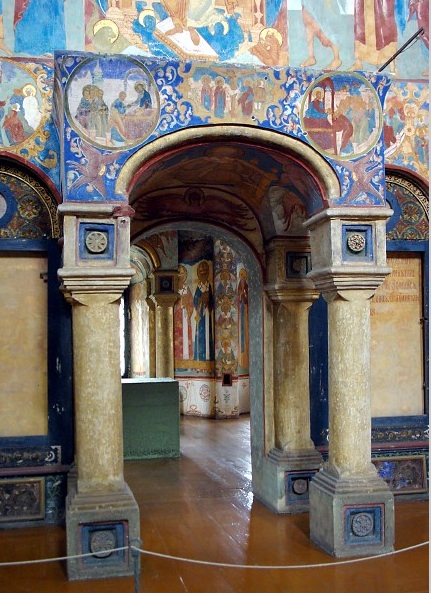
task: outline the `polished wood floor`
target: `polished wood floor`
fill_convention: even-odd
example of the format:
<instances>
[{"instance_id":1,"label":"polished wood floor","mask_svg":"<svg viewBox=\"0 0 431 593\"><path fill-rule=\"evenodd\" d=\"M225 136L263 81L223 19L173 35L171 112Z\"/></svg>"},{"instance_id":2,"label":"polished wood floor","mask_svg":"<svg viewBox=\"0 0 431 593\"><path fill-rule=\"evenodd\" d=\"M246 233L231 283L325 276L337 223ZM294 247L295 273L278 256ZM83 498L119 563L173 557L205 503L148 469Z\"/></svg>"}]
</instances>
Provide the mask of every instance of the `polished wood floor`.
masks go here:
<instances>
[{"instance_id":1,"label":"polished wood floor","mask_svg":"<svg viewBox=\"0 0 431 593\"><path fill-rule=\"evenodd\" d=\"M181 422L181 458L174 460L152 460L127 462L125 468L126 478L140 506L142 547L146 552L224 564L267 566L292 566L284 569L258 568L237 568L199 564L147 554L143 555L139 587L141 593L427 593L429 589L428 564L428 547L418 547L394 555L341 564L315 547L309 540L308 514L290 516L274 514L253 498L251 490L251 474L249 440L249 419L246 415L238 420L224 422L185 417ZM64 561L55 562L8 567L0 566L0 593L135 593L134 577L86 581L67 582ZM65 530L60 527L38 528L0 531L0 562L59 557L66 555ZM428 502L396 502L396 551L411 547L428 540ZM292 568L299 565L308 565L304 568Z\"/></svg>"}]
</instances>

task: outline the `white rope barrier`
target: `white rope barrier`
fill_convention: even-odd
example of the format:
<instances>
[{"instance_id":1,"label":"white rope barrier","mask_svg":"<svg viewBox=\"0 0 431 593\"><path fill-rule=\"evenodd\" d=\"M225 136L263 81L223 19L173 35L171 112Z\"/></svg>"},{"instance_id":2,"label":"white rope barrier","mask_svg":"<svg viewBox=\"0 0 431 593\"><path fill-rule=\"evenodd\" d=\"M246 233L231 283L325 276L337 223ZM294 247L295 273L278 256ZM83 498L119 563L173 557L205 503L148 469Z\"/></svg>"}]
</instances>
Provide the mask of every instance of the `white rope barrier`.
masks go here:
<instances>
[{"instance_id":1,"label":"white rope barrier","mask_svg":"<svg viewBox=\"0 0 431 593\"><path fill-rule=\"evenodd\" d=\"M266 565L247 565L222 563L191 559L163 554L139 549L139 553L171 560L179 561L223 568L252 569L278 570L289 569L320 568L337 566L377 559L416 549L428 545L428 541L416 545L379 555L350 559L342 561L323 563L296 565L280 565L276 566Z\"/></svg>"},{"instance_id":2,"label":"white rope barrier","mask_svg":"<svg viewBox=\"0 0 431 593\"><path fill-rule=\"evenodd\" d=\"M379 559L413 550L429 545L429 540L418 544L383 554L350 559L339 561L323 563L295 565L246 565L214 562L187 558L155 552L138 548L132 545L125 547L114 548L110 550L103 550L106 554L129 549L144 555L148 555L165 559L221 568L251 569L270 570L302 569L315 568L325 568ZM96 555L93 553L75 555L34 560L18 561L0 563L0 568L6 567L35 564L67 560L81 558Z\"/></svg>"}]
</instances>

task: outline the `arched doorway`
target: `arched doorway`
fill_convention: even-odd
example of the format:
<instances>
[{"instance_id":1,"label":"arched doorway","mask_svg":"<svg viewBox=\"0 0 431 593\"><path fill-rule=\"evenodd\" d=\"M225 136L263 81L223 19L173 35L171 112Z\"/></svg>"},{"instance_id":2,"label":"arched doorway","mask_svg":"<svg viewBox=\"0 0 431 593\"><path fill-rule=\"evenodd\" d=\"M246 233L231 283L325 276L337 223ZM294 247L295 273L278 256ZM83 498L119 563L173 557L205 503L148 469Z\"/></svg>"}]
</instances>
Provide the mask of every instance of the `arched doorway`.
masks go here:
<instances>
[{"instance_id":1,"label":"arched doorway","mask_svg":"<svg viewBox=\"0 0 431 593\"><path fill-rule=\"evenodd\" d=\"M155 271L154 292L166 304L166 293L161 296L160 279L170 279L174 289L177 285L179 259L178 252L178 233L195 232L226 244L233 249L246 269L249 294L249 383L253 478L256 497L278 512L297 512L308 508L308 482L320 466L321 457L315 450L310 437L309 414L308 357L304 344L308 339L308 310L317 295L306 276L310 269L310 247L309 234L302 224L308 217L324 209L330 200L339 194L339 183L334 171L314 150L289 137L243 126L201 128L197 137L191 130L175 133L141 149L126 163L118 179L116 191L127 195L129 203L135 212L131 225L131 244L150 244L159 257L160 267ZM300 389L292 396L301 400L299 414L285 411L286 404L276 393L287 387L289 379L286 374L300 367ZM304 458L295 462L296 473L286 478L286 459L281 460L275 451L284 447L288 450L298 420L301 424L300 436L295 436L294 448L299 448ZM277 333L277 326L282 325L285 300L288 304L289 314L300 319L300 344L295 329L289 337ZM191 371L196 384L208 385L209 376L202 377L202 361L197 360ZM283 343L292 340L288 366L283 364L281 350L273 344L279 340ZM285 493L296 482L297 494L288 497ZM299 492L299 482L307 484L303 496ZM167 307L172 308L179 294L175 294ZM222 382L221 376L210 378L216 384Z\"/></svg>"},{"instance_id":2,"label":"arched doorway","mask_svg":"<svg viewBox=\"0 0 431 593\"><path fill-rule=\"evenodd\" d=\"M387 274L384 225L391 212L385 205L365 208L340 204L340 183L331 165L317 152L299 140L281 134L246 126L214 126L183 130L161 137L135 152L123 166L116 183L115 193L129 203L114 208L108 203L80 206L70 203L62 204L70 239L61 276L75 293L76 345L91 338L95 355L90 361L77 350L77 380L97 370L100 352L109 357L110 376L99 377L96 385L81 380L75 391L83 407L96 400L101 413L115 408L115 437L97 475L88 460L94 456L94 439L89 440L90 428L103 438L103 423L96 426L86 415L79 436L88 447L79 479L91 491L104 479L107 464L115 466L116 474L110 471L109 480L119 495L127 491L122 476L122 460L118 455L121 433L118 426L120 393L115 348L108 353L100 342L106 342L106 329L113 344L118 335L118 298L132 273L125 263L128 224L132 243L163 227L173 229L177 224L210 225L222 239L229 233L253 253L255 270L261 273L260 309L255 322L259 332L249 331L258 355L249 359L260 375L256 395L251 394L251 444L253 492L256 498L278 513L310 511L311 537L315 543L336 556L363 555L391 551L393 544L393 496L371 463L369 376L369 299ZM322 459L310 437L308 311L320 292L328 302L330 451L327 465L321 469ZM156 341L163 356L156 357L156 376L173 376L173 308L177 297L178 262L174 251L168 249L162 259L160 269L156 272L151 292L156 302ZM107 253L106 271L76 266L76 218L93 256L82 248L79 257L103 261L105 245L114 247L114 227L119 240L117 269L113 272L114 251ZM345 538L362 518L362 512L373 529L373 540L365 539L360 528ZM73 521L79 520L79 492L74 496ZM96 215L109 219L90 227L86 219ZM129 492L130 518L135 521L137 508ZM101 313L108 315L111 323L100 332ZM102 232L103 245L91 243ZM103 393L105 404L102 408L99 393Z\"/></svg>"}]
</instances>

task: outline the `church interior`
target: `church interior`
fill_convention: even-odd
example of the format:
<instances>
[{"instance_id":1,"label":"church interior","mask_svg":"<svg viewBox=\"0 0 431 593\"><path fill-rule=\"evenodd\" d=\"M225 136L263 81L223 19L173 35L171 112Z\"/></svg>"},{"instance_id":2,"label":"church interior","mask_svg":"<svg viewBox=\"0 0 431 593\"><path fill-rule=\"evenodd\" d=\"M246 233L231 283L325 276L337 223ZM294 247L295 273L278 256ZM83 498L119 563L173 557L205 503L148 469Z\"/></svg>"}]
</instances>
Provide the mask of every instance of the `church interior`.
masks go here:
<instances>
[{"instance_id":1,"label":"church interior","mask_svg":"<svg viewBox=\"0 0 431 593\"><path fill-rule=\"evenodd\" d=\"M132 591L202 591L203 577L217 592L362 590L364 581L376 583L376 591L425 592L428 586L429 266L429 2L338 0L0 0L0 572L0 588L9 591Z\"/></svg>"}]
</instances>

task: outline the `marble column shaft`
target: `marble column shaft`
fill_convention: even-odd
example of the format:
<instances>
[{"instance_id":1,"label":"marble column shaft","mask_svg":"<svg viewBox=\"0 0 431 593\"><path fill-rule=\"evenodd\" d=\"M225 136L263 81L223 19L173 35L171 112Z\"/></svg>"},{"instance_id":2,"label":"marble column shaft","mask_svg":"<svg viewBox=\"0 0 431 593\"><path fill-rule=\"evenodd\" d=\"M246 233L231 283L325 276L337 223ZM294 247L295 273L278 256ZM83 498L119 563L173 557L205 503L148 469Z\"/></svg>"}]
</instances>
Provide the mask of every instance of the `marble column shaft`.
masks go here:
<instances>
[{"instance_id":1,"label":"marble column shaft","mask_svg":"<svg viewBox=\"0 0 431 593\"><path fill-rule=\"evenodd\" d=\"M144 338L143 307L145 302L144 297L144 282L131 283L129 295L130 301L130 342L131 364L131 377L139 377L146 376L146 372L144 342Z\"/></svg>"},{"instance_id":2,"label":"marble column shaft","mask_svg":"<svg viewBox=\"0 0 431 593\"><path fill-rule=\"evenodd\" d=\"M328 301L329 376L329 461L327 469L339 477L360 476L377 473L371 461L371 406L370 383L370 306L369 293L363 294L359 291L352 291L348 299L344 294Z\"/></svg>"},{"instance_id":3,"label":"marble column shaft","mask_svg":"<svg viewBox=\"0 0 431 593\"><path fill-rule=\"evenodd\" d=\"M174 378L174 319L173 310L174 304L178 297L177 293L163 295L157 294L152 296L156 304L155 315L156 345L156 377L161 378Z\"/></svg>"},{"instance_id":4,"label":"marble column shaft","mask_svg":"<svg viewBox=\"0 0 431 593\"><path fill-rule=\"evenodd\" d=\"M76 454L78 477L78 492L92 492L100 490L120 490L124 487L123 462L122 393L121 389L119 327L119 294L90 294L74 295L72 304L74 356L75 423L76 429Z\"/></svg>"},{"instance_id":5,"label":"marble column shaft","mask_svg":"<svg viewBox=\"0 0 431 593\"><path fill-rule=\"evenodd\" d=\"M315 448L310 436L309 373L309 356L308 315L311 301L294 301L284 300L274 305L274 404L275 444L276 448L285 451L291 451Z\"/></svg>"}]
</instances>

